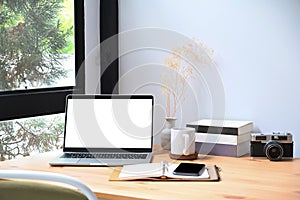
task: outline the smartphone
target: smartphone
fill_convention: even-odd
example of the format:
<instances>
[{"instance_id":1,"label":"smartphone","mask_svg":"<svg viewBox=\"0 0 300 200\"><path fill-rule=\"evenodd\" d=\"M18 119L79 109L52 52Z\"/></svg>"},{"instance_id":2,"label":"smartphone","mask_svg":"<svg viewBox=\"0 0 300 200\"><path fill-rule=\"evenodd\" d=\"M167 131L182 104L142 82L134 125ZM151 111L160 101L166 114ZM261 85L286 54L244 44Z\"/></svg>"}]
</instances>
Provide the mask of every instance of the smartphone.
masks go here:
<instances>
[{"instance_id":1,"label":"smartphone","mask_svg":"<svg viewBox=\"0 0 300 200\"><path fill-rule=\"evenodd\" d=\"M192 176L199 176L204 172L205 168L205 164L195 163L180 163L179 165L173 172L174 175Z\"/></svg>"}]
</instances>

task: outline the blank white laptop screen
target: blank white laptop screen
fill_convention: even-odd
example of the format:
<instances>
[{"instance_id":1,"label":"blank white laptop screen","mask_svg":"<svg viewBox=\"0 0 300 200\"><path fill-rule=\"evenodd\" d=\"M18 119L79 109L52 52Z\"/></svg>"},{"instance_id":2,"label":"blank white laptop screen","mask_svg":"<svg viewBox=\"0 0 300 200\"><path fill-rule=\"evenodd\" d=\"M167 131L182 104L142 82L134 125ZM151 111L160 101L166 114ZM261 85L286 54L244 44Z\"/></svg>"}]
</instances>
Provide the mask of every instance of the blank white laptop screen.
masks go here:
<instances>
[{"instance_id":1,"label":"blank white laptop screen","mask_svg":"<svg viewBox=\"0 0 300 200\"><path fill-rule=\"evenodd\" d=\"M151 148L152 143L151 139L152 135L152 99L91 99L79 99L75 98L73 99L68 99L68 104L66 113L65 136L65 148Z\"/></svg>"}]
</instances>

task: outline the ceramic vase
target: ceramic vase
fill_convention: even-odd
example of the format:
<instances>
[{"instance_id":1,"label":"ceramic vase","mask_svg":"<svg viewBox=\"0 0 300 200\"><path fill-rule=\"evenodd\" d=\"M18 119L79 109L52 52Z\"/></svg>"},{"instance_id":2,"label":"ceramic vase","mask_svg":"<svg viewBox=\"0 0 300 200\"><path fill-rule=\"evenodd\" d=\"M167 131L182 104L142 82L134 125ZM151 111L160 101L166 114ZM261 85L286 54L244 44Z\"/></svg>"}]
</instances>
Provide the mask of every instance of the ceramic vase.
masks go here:
<instances>
[{"instance_id":1,"label":"ceramic vase","mask_svg":"<svg viewBox=\"0 0 300 200\"><path fill-rule=\"evenodd\" d=\"M165 124L164 128L161 133L161 147L166 150L170 150L171 148L171 128L175 127L176 118L172 117L166 117L165 120Z\"/></svg>"}]
</instances>

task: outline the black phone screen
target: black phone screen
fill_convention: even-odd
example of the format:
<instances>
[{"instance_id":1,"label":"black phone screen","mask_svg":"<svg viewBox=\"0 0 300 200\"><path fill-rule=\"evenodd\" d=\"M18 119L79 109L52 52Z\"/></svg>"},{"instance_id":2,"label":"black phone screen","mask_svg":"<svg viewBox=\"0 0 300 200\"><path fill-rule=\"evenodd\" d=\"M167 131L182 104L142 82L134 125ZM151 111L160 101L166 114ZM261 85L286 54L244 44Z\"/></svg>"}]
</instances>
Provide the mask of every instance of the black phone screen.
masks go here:
<instances>
[{"instance_id":1,"label":"black phone screen","mask_svg":"<svg viewBox=\"0 0 300 200\"><path fill-rule=\"evenodd\" d=\"M178 167L173 171L173 174L176 175L193 176L199 176L204 172L205 168L205 164L193 163L180 163Z\"/></svg>"}]
</instances>

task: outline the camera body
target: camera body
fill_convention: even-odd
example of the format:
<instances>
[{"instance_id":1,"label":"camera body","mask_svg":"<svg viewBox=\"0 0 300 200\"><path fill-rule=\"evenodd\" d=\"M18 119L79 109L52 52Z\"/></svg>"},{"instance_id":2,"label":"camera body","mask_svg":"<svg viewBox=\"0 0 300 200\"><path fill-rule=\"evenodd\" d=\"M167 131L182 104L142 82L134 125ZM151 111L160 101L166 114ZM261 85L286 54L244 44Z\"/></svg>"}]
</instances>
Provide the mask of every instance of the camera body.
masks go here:
<instances>
[{"instance_id":1,"label":"camera body","mask_svg":"<svg viewBox=\"0 0 300 200\"><path fill-rule=\"evenodd\" d=\"M267 134L257 133L253 133L252 135L251 133L250 150L250 156L253 157L266 157L270 160L272 161L285 160L292 159L293 157L293 143L292 134L288 133L273 133Z\"/></svg>"}]
</instances>

